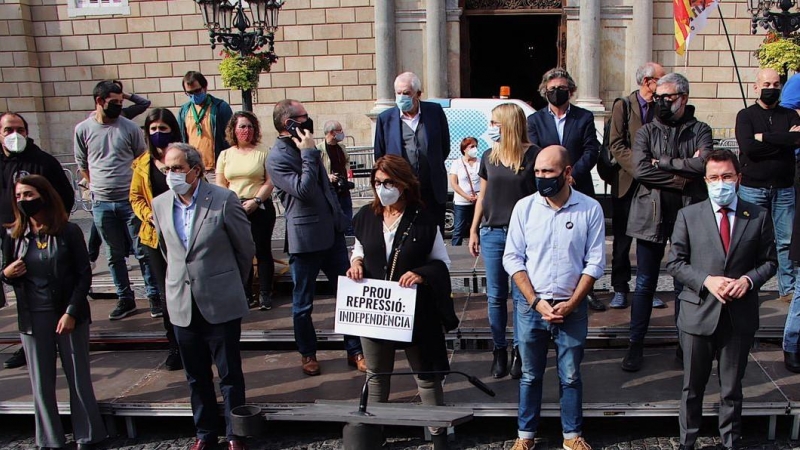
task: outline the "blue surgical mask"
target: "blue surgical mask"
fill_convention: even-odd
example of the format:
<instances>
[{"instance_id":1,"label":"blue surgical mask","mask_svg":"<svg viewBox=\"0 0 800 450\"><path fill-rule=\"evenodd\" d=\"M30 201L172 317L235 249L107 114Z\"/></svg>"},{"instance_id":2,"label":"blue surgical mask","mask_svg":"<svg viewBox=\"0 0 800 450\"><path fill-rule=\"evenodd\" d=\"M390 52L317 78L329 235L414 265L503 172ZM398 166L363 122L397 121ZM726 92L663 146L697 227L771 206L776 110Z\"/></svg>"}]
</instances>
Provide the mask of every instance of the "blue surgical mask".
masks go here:
<instances>
[{"instance_id":1,"label":"blue surgical mask","mask_svg":"<svg viewBox=\"0 0 800 450\"><path fill-rule=\"evenodd\" d=\"M337 142L341 142L344 141L345 137L345 135L342 131L342 133L339 133L335 134L335 138Z\"/></svg>"},{"instance_id":2,"label":"blue surgical mask","mask_svg":"<svg viewBox=\"0 0 800 450\"><path fill-rule=\"evenodd\" d=\"M725 182L720 180L712 183L707 183L709 198L719 206L727 206L732 203L737 194L736 189L736 182Z\"/></svg>"},{"instance_id":3,"label":"blue surgical mask","mask_svg":"<svg viewBox=\"0 0 800 450\"><path fill-rule=\"evenodd\" d=\"M201 105L206 100L207 94L206 92L199 92L201 93L191 94L190 93L189 97L194 104L197 105Z\"/></svg>"},{"instance_id":4,"label":"blue surgical mask","mask_svg":"<svg viewBox=\"0 0 800 450\"><path fill-rule=\"evenodd\" d=\"M396 94L396 104L401 112L406 112L410 111L413 107L413 100L411 96L403 94Z\"/></svg>"},{"instance_id":5,"label":"blue surgical mask","mask_svg":"<svg viewBox=\"0 0 800 450\"><path fill-rule=\"evenodd\" d=\"M490 139L494 142L499 142L501 139L501 131L499 126L489 126L487 130L487 134Z\"/></svg>"}]
</instances>

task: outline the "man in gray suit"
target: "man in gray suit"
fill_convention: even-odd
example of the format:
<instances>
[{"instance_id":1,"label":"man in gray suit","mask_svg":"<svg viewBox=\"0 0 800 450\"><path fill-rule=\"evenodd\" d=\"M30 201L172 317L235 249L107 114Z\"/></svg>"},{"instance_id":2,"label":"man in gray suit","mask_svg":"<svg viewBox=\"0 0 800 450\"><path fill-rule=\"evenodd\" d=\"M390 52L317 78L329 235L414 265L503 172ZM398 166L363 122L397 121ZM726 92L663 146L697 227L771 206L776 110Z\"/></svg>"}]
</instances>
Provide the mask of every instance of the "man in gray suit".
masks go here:
<instances>
[{"instance_id":1,"label":"man in gray suit","mask_svg":"<svg viewBox=\"0 0 800 450\"><path fill-rule=\"evenodd\" d=\"M230 423L230 410L245 403L245 389L240 352L241 319L249 309L244 289L255 252L248 219L237 197L232 191L207 183L203 178L204 168L200 154L191 145L178 143L169 145L165 159L167 183L171 189L153 200L153 219L167 264L166 289L167 306L191 392L191 401L197 438L191 450L200 450L217 446L218 409L211 368L212 360L216 365L225 406L226 436L230 450L244 449L241 438L233 434Z\"/></svg>"},{"instance_id":2,"label":"man in gray suit","mask_svg":"<svg viewBox=\"0 0 800 450\"><path fill-rule=\"evenodd\" d=\"M766 209L738 198L736 192L741 178L738 159L729 150L716 150L708 155L705 165L705 179L710 199L679 210L672 237L667 269L684 287L679 297L682 304L678 319L679 338L683 351L684 376L679 419L681 449L693 449L701 423L703 397L714 359L718 359L720 386L719 429L723 446L728 449L737 449L741 437L742 383L750 347L759 324L758 289L777 272L777 260L772 222Z\"/></svg>"},{"instance_id":3,"label":"man in gray suit","mask_svg":"<svg viewBox=\"0 0 800 450\"><path fill-rule=\"evenodd\" d=\"M315 329L311 318L316 280L321 269L334 285L340 276L345 274L350 265L344 235L348 223L322 164L321 152L316 149L313 137L313 123L303 105L295 100L287 99L279 102L274 106L273 117L274 125L279 135L269 154L267 167L270 178L285 209L286 225L286 250L290 255L290 269L294 285L293 292L293 316L294 334L301 357L302 370L307 375L312 376L321 374L316 356L317 344ZM365 373L366 366L359 338L354 336L344 336L348 364Z\"/></svg>"}]
</instances>

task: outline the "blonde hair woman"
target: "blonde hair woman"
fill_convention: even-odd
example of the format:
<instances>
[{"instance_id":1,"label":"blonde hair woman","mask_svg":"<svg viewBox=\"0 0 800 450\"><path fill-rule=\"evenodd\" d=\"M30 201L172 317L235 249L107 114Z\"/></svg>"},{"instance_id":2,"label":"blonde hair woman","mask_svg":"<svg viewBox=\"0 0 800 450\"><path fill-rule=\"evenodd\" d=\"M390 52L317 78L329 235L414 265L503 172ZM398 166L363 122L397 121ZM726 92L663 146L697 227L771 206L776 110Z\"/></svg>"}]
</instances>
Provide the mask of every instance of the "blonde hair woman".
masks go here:
<instances>
[{"instance_id":1,"label":"blonde hair woman","mask_svg":"<svg viewBox=\"0 0 800 450\"><path fill-rule=\"evenodd\" d=\"M473 256L482 255L486 271L488 307L488 316L494 344L491 372L494 378L502 378L509 374L506 332L508 318L507 301L509 290L509 279L502 262L507 230L513 208L518 200L535 192L534 160L540 148L528 142L525 113L518 105L505 103L493 108L487 135L493 142L492 148L484 154L479 168L480 187L470 234L469 247ZM514 345L512 363L512 377L517 378L521 375L521 364L518 351ZM521 295L512 283L512 296Z\"/></svg>"}]
</instances>

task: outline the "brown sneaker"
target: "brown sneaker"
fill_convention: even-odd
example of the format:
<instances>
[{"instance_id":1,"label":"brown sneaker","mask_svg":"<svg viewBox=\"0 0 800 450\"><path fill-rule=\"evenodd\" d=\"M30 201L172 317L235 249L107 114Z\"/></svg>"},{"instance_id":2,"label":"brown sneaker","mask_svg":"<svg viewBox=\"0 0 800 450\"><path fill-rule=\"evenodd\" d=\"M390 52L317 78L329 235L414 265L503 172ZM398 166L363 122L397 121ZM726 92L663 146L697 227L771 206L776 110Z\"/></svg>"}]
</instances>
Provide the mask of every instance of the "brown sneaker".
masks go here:
<instances>
[{"instance_id":1,"label":"brown sneaker","mask_svg":"<svg viewBox=\"0 0 800 450\"><path fill-rule=\"evenodd\" d=\"M788 293L779 297L780 301L787 304L791 304L792 300L794 296L794 292L788 292Z\"/></svg>"},{"instance_id":2,"label":"brown sneaker","mask_svg":"<svg viewBox=\"0 0 800 450\"><path fill-rule=\"evenodd\" d=\"M511 450L533 450L535 446L535 441L532 439L517 438Z\"/></svg>"},{"instance_id":3,"label":"brown sneaker","mask_svg":"<svg viewBox=\"0 0 800 450\"><path fill-rule=\"evenodd\" d=\"M589 444L580 436L572 439L564 439L563 444L563 450L592 450Z\"/></svg>"},{"instance_id":4,"label":"brown sneaker","mask_svg":"<svg viewBox=\"0 0 800 450\"><path fill-rule=\"evenodd\" d=\"M320 367L315 355L306 357L304 355L301 360L302 364L302 370L304 374L311 376L315 376L320 375Z\"/></svg>"},{"instance_id":5,"label":"brown sneaker","mask_svg":"<svg viewBox=\"0 0 800 450\"><path fill-rule=\"evenodd\" d=\"M366 372L367 368L365 360L363 353L359 353L352 356L347 356L347 362L349 366L357 368L361 372Z\"/></svg>"}]
</instances>

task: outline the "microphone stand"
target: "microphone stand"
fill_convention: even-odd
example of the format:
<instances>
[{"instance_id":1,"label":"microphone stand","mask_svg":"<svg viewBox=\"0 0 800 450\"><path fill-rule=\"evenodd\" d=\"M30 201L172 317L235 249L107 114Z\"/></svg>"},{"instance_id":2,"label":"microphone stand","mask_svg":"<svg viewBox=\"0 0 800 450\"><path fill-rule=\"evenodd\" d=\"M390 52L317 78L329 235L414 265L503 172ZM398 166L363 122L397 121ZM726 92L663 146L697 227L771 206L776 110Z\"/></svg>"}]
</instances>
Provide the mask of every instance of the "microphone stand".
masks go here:
<instances>
[{"instance_id":1,"label":"microphone stand","mask_svg":"<svg viewBox=\"0 0 800 450\"><path fill-rule=\"evenodd\" d=\"M359 407L358 411L353 414L362 415L370 415L367 411L368 398L369 394L369 389L368 384L371 379L377 376L413 375L443 375L456 374L464 376L468 382L489 396L493 397L497 394L478 378L461 371L447 370L443 371L414 371L392 372L373 373L367 376L363 386L360 398Z\"/></svg>"}]
</instances>

